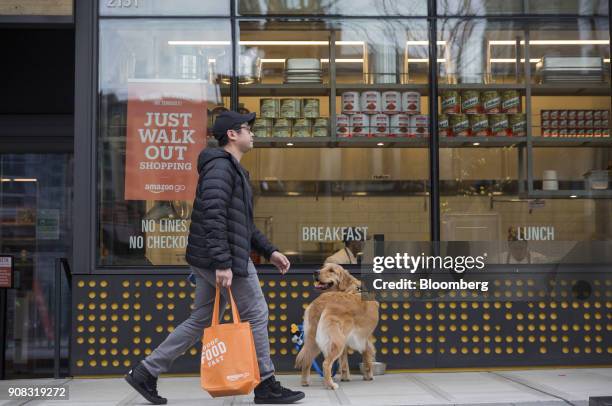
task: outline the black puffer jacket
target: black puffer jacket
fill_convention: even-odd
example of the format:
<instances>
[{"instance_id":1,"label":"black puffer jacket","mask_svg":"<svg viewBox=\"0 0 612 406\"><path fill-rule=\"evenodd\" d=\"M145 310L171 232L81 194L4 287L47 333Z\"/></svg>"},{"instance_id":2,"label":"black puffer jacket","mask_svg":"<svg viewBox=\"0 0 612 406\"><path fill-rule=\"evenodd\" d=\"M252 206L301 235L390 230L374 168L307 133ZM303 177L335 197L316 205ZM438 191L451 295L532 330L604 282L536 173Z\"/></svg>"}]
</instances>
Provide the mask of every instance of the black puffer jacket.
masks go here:
<instances>
[{"instance_id":1,"label":"black puffer jacket","mask_svg":"<svg viewBox=\"0 0 612 406\"><path fill-rule=\"evenodd\" d=\"M199 179L191 217L191 222L186 253L186 260L192 266L211 270L231 268L235 276L248 276L247 268L251 247L268 259L276 249L255 226L253 222L253 196L249 181L249 174L232 155L221 148L210 147L201 151L198 162Z\"/></svg>"}]
</instances>

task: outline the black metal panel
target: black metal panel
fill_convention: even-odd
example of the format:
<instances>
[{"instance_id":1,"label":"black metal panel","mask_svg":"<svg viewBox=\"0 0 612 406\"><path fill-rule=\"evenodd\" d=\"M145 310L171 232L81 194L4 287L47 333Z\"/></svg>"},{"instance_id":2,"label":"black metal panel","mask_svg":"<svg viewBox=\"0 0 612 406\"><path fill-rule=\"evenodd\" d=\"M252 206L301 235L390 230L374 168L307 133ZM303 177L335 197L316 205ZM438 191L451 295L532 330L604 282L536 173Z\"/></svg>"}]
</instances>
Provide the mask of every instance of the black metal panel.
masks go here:
<instances>
[{"instance_id":1,"label":"black metal panel","mask_svg":"<svg viewBox=\"0 0 612 406\"><path fill-rule=\"evenodd\" d=\"M601 280L593 289L591 296L585 300L574 300L569 297L559 297L554 300L544 298L526 281L513 280L508 287L511 298L519 292L534 299L530 301L511 301L503 294L494 302L456 301L437 302L417 301L405 302L391 301L381 302L379 324L375 334L377 354L375 359L386 363L388 369L410 369L444 367L499 367L504 366L603 365L612 363L612 326L610 319L612 304L609 300L610 281ZM71 370L73 375L121 374L133 363L143 358L165 339L168 333L189 316L193 290L184 275L75 275L73 288L74 302ZM291 323L301 323L305 306L316 297L310 272L303 271L284 277L271 273L260 274L260 280L269 308L270 317L269 328L271 352L277 371L292 372L296 351L292 342ZM199 343L174 362L171 373L199 373ZM351 368L356 372L360 356L355 353L350 356ZM571 280L558 279L557 283L572 283ZM229 321L230 312L224 318Z\"/></svg>"},{"instance_id":2,"label":"black metal panel","mask_svg":"<svg viewBox=\"0 0 612 406\"><path fill-rule=\"evenodd\" d=\"M96 125L94 112L97 106L95 90L97 81L95 65L97 49L96 32L96 11L97 1L85 0L75 0L75 93L74 126L74 173L79 175L74 177L74 189L73 222L76 226L73 231L74 273L90 273L92 266L92 250L95 233L94 225L96 209L96 201L91 196L95 191L96 182L94 177L97 160L92 159L92 149L95 142Z\"/></svg>"}]
</instances>

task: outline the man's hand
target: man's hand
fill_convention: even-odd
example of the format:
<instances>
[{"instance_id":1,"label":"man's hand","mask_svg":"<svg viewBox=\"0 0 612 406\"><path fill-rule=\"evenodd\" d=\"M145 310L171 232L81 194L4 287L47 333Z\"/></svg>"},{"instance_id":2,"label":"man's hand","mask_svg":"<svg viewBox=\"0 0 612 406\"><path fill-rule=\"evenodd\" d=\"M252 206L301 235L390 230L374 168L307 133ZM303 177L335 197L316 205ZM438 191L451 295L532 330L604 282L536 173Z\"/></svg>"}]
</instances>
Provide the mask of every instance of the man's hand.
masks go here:
<instances>
[{"instance_id":1,"label":"man's hand","mask_svg":"<svg viewBox=\"0 0 612 406\"><path fill-rule=\"evenodd\" d=\"M279 269L280 273L284 275L289 269L290 267L290 263L286 256L281 253L278 251L274 251L270 258L270 262L274 265Z\"/></svg>"},{"instance_id":2,"label":"man's hand","mask_svg":"<svg viewBox=\"0 0 612 406\"><path fill-rule=\"evenodd\" d=\"M231 286L233 274L232 273L231 268L227 268L229 269L220 269L216 270L216 283L221 286L227 288Z\"/></svg>"}]
</instances>

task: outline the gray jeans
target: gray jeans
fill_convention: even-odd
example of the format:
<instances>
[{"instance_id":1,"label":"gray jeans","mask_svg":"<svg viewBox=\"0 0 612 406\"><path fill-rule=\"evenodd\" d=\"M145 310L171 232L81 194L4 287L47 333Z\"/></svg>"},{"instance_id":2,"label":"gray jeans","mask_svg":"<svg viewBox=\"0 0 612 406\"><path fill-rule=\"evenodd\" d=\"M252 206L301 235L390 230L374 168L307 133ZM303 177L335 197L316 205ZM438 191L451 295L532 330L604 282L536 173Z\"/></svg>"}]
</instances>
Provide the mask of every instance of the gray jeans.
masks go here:
<instances>
[{"instance_id":1,"label":"gray jeans","mask_svg":"<svg viewBox=\"0 0 612 406\"><path fill-rule=\"evenodd\" d=\"M205 327L210 327L215 295L215 272L208 270L192 267L196 281L194 307L189 318L177 327L167 337L152 353L143 360L143 364L152 375L157 376L169 370L174 360L184 353L201 339ZM252 330L261 378L262 381L274 374L274 366L271 360L268 333L268 307L260 286L256 270L254 265L249 259L248 270L248 277L233 276L231 288L241 320L249 322ZM227 290L222 288L220 302L220 317L222 317L229 299Z\"/></svg>"}]
</instances>

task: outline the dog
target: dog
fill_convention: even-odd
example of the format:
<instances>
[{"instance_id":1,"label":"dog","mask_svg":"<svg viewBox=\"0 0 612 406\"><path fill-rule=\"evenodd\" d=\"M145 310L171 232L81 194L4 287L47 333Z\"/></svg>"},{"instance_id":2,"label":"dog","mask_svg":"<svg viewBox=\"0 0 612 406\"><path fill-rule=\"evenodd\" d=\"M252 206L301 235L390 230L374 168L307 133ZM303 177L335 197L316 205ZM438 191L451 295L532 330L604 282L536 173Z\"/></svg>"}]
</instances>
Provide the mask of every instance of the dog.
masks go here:
<instances>
[{"instance_id":1,"label":"dog","mask_svg":"<svg viewBox=\"0 0 612 406\"><path fill-rule=\"evenodd\" d=\"M350 381L350 375L348 360L348 348L358 351L362 354L364 367L363 380L373 380L373 365L375 353L375 348L372 342L372 335L378 323L379 317L379 303L373 300L363 301L361 297L361 282L338 264L327 263L319 270L314 272L315 288L324 292L308 305L305 311L303 324L304 330L304 344L296 358L295 367L301 370L301 382L303 386L308 386L310 382L310 371L313 360L322 352L324 356L323 369L325 386L330 389L338 389L338 384L333 381L331 371L333 363L340 358L341 381Z\"/></svg>"}]
</instances>

